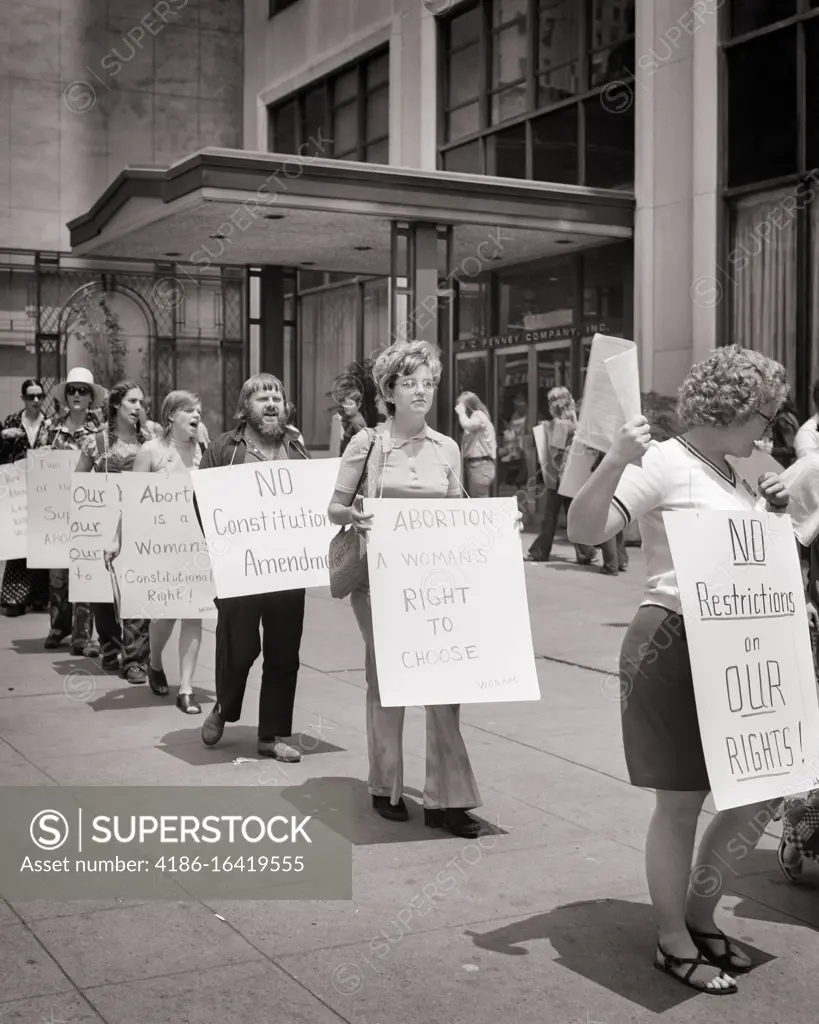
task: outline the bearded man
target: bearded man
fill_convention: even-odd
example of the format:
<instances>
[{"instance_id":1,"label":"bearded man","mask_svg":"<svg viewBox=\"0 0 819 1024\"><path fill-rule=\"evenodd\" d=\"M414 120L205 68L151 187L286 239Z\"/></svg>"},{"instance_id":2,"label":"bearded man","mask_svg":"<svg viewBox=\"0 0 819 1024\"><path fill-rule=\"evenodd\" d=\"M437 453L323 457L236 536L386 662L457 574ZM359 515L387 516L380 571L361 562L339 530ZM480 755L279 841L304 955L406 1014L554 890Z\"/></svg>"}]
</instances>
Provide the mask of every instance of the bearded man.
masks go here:
<instances>
[{"instance_id":1,"label":"bearded man","mask_svg":"<svg viewBox=\"0 0 819 1024\"><path fill-rule=\"evenodd\" d=\"M258 754L291 763L300 760L300 752L286 741L292 736L292 718L300 660L299 656L305 606L305 590L300 589L216 600L218 615L216 633L215 682L217 703L202 726L202 740L209 747L221 740L225 723L239 721L249 671L261 652L263 657L258 730ZM215 438L202 457L198 473L214 467L236 465L252 461L272 461L286 459L308 459L309 455L297 430L287 425L286 398L281 380L267 373L260 373L245 381L239 397L238 428Z\"/></svg>"}]
</instances>

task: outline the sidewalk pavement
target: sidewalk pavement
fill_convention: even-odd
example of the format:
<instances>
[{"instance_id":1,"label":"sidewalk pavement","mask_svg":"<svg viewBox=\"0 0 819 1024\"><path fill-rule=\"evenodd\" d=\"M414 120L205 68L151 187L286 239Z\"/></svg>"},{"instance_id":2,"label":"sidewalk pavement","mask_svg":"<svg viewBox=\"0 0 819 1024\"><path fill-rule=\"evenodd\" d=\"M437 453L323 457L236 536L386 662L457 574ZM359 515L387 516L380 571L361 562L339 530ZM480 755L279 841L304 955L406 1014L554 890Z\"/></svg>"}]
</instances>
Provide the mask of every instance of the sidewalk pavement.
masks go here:
<instances>
[{"instance_id":1,"label":"sidewalk pavement","mask_svg":"<svg viewBox=\"0 0 819 1024\"><path fill-rule=\"evenodd\" d=\"M542 700L537 703L472 705L462 708L463 731L485 803L478 814L504 833L472 844L424 828L419 804L424 772L424 711L408 708L404 747L411 822L393 825L376 816L368 804L362 645L348 602L334 602L326 591L309 591L296 716L304 760L282 767L288 788L316 779L340 780L349 786L354 812L346 828L353 847L353 902L125 901L0 903L0 1022L108 1022L112 1024L258 1024L272 1020L305 1024L493 1024L510 1016L521 1024L622 1024L655 1020L740 1022L815 1016L819 947L819 888L798 889L786 883L777 869L775 827L747 857L722 904L720 924L746 944L759 967L740 981L740 993L715 1004L651 970L655 936L641 858L652 796L627 784L621 746L616 666L623 631L641 597L643 568L640 549L630 548L631 569L616 579L573 564L568 544L557 542L558 561L525 567ZM202 718L183 718L172 702L102 672L97 664L61 651L44 653L45 615L0 620L0 782L4 785L270 785L272 763L256 758L255 730L259 664L254 669L242 724L229 726L218 748L205 749L199 735ZM206 714L213 699L213 625L206 631L196 683ZM447 864L458 882L448 894L435 896L434 881ZM166 660L172 691L176 675L174 636Z\"/></svg>"}]
</instances>

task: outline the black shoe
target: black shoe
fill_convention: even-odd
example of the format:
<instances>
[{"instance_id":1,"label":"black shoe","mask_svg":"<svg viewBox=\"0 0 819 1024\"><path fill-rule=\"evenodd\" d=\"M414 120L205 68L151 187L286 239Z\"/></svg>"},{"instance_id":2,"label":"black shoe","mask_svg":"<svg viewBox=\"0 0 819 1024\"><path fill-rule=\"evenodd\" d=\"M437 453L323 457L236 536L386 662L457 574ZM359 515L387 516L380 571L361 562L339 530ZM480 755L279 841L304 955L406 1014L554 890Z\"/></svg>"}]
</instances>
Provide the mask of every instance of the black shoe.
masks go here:
<instances>
[{"instance_id":1,"label":"black shoe","mask_svg":"<svg viewBox=\"0 0 819 1024\"><path fill-rule=\"evenodd\" d=\"M604 566L600 568L600 574L611 576L619 576L619 569L615 567Z\"/></svg>"},{"instance_id":2,"label":"black shoe","mask_svg":"<svg viewBox=\"0 0 819 1024\"><path fill-rule=\"evenodd\" d=\"M163 670L156 670L149 666L148 669L148 682L151 689L157 696L168 696L169 690L167 679Z\"/></svg>"},{"instance_id":3,"label":"black shoe","mask_svg":"<svg viewBox=\"0 0 819 1024\"><path fill-rule=\"evenodd\" d=\"M109 671L119 671L119 656L115 654L113 655L104 655L101 660L101 665L104 670Z\"/></svg>"},{"instance_id":4,"label":"black shoe","mask_svg":"<svg viewBox=\"0 0 819 1024\"><path fill-rule=\"evenodd\" d=\"M58 648L65 638L67 634L57 632L53 633L49 633L44 642L44 649L51 650Z\"/></svg>"},{"instance_id":5,"label":"black shoe","mask_svg":"<svg viewBox=\"0 0 819 1024\"><path fill-rule=\"evenodd\" d=\"M223 734L225 725L225 721L221 716L217 705L211 712L203 724L202 729L202 739L205 745L212 746L219 742Z\"/></svg>"},{"instance_id":6,"label":"black shoe","mask_svg":"<svg viewBox=\"0 0 819 1024\"><path fill-rule=\"evenodd\" d=\"M628 563L624 563L626 564L620 564L619 567L619 572L626 572L628 568Z\"/></svg>"},{"instance_id":7,"label":"black shoe","mask_svg":"<svg viewBox=\"0 0 819 1024\"><path fill-rule=\"evenodd\" d=\"M441 828L460 838L472 839L480 835L483 830L482 824L470 816L465 809L436 809L424 808L424 822L427 827Z\"/></svg>"},{"instance_id":8,"label":"black shoe","mask_svg":"<svg viewBox=\"0 0 819 1024\"><path fill-rule=\"evenodd\" d=\"M25 606L19 605L9 605L5 607L5 613L6 617L17 617L25 614Z\"/></svg>"},{"instance_id":9,"label":"black shoe","mask_svg":"<svg viewBox=\"0 0 819 1024\"><path fill-rule=\"evenodd\" d=\"M391 804L389 797L372 795L372 805L379 815L387 820L399 822L407 821L409 817L408 810L402 796L397 804Z\"/></svg>"},{"instance_id":10,"label":"black shoe","mask_svg":"<svg viewBox=\"0 0 819 1024\"><path fill-rule=\"evenodd\" d=\"M193 692L189 693L181 693L176 696L176 705L183 713L190 714L200 714L202 709Z\"/></svg>"}]
</instances>

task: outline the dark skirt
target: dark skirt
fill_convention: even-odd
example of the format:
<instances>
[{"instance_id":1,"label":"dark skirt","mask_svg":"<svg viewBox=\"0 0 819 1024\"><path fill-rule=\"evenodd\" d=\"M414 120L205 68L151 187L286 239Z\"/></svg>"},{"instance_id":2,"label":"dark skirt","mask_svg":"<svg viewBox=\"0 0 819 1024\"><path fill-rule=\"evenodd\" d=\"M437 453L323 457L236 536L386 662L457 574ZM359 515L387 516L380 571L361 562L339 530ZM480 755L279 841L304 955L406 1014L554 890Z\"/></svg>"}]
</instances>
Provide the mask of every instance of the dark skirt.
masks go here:
<instances>
[{"instance_id":1,"label":"dark skirt","mask_svg":"<svg viewBox=\"0 0 819 1024\"><path fill-rule=\"evenodd\" d=\"M658 790L701 792L710 790L699 727L688 648L683 619L680 615L654 604L639 608L626 634L621 651L620 676L623 741L631 785Z\"/></svg>"},{"instance_id":2,"label":"dark skirt","mask_svg":"<svg viewBox=\"0 0 819 1024\"><path fill-rule=\"evenodd\" d=\"M25 607L46 608L49 600L49 569L29 569L25 559L14 559L6 563L0 595L0 607Z\"/></svg>"}]
</instances>

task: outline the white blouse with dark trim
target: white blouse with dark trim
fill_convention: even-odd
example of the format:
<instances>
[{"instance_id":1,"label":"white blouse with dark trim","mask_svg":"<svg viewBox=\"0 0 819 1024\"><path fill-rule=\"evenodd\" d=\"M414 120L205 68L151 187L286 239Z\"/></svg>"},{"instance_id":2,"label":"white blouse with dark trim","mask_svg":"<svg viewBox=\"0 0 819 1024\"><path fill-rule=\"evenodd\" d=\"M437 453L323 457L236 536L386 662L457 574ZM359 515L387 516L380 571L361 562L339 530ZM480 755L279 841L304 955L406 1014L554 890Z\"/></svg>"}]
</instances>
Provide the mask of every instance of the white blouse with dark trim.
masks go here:
<instances>
[{"instance_id":1,"label":"white blouse with dark trim","mask_svg":"<svg viewBox=\"0 0 819 1024\"><path fill-rule=\"evenodd\" d=\"M659 605L680 614L681 608L678 585L663 518L663 512L687 510L722 511L749 511L765 507L765 503L751 485L732 469L727 473L709 460L683 438L675 438L661 443L652 442L640 466L632 465L625 470L612 502L627 524L639 519L643 550L646 562L647 588L643 604Z\"/></svg>"}]
</instances>

